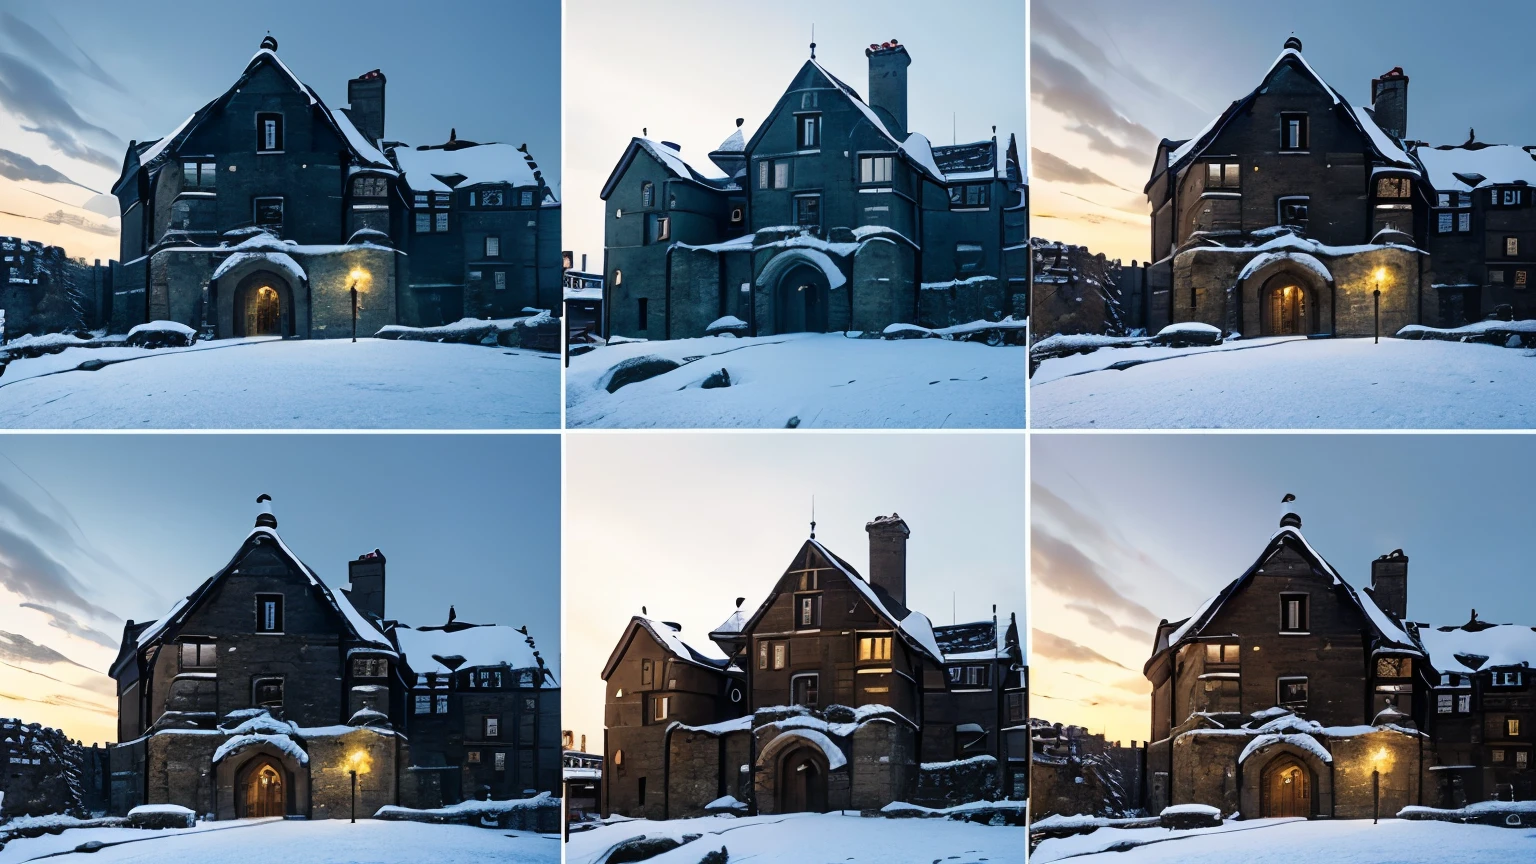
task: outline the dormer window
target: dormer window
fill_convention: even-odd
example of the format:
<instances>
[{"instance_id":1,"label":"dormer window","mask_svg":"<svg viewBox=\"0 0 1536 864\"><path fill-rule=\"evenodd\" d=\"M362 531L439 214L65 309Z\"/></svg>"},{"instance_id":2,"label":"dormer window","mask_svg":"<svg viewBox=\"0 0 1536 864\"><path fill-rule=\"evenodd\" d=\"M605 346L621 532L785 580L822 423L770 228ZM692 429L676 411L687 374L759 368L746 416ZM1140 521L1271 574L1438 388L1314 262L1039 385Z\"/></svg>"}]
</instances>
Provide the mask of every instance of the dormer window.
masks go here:
<instances>
[{"instance_id":1,"label":"dormer window","mask_svg":"<svg viewBox=\"0 0 1536 864\"><path fill-rule=\"evenodd\" d=\"M264 113L256 114L257 143L256 148L258 153L272 152L282 152L284 148L283 121L283 115L279 113Z\"/></svg>"},{"instance_id":2,"label":"dormer window","mask_svg":"<svg viewBox=\"0 0 1536 864\"><path fill-rule=\"evenodd\" d=\"M1304 113L1283 113L1281 117L1281 134L1280 151L1285 152L1305 152L1309 146L1308 131L1308 116Z\"/></svg>"}]
</instances>

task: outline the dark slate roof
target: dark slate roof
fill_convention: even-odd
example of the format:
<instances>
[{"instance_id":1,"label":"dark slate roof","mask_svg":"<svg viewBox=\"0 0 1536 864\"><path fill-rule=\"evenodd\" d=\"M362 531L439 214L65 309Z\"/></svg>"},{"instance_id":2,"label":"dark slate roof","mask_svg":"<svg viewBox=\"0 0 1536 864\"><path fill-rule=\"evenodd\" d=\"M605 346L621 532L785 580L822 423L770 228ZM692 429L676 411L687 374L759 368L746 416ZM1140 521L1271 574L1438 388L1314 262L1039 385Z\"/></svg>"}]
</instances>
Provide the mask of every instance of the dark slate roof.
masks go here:
<instances>
[{"instance_id":1,"label":"dark slate roof","mask_svg":"<svg viewBox=\"0 0 1536 864\"><path fill-rule=\"evenodd\" d=\"M997 641L995 621L988 620L951 625L934 625L934 638L945 655L979 652L996 649Z\"/></svg>"},{"instance_id":2,"label":"dark slate roof","mask_svg":"<svg viewBox=\"0 0 1536 864\"><path fill-rule=\"evenodd\" d=\"M946 175L959 173L970 174L985 172L995 172L997 162L996 141L987 140L955 145L936 145L931 148L935 162Z\"/></svg>"}]
</instances>

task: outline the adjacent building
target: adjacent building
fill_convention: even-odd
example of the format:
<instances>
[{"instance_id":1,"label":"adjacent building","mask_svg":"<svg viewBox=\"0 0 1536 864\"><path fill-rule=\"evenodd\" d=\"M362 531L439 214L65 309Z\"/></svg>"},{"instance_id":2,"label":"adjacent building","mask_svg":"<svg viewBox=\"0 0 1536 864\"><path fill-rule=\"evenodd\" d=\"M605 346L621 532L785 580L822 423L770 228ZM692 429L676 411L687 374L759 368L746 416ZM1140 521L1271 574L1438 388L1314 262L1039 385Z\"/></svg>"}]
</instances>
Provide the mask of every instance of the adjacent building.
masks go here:
<instances>
[{"instance_id":1,"label":"adjacent building","mask_svg":"<svg viewBox=\"0 0 1536 864\"><path fill-rule=\"evenodd\" d=\"M198 329L208 338L267 335L324 339L371 333L386 325L430 326L472 318L506 318L537 309L559 311L559 205L526 147L469 142L450 132L447 143L414 147L385 139L386 77L376 69L348 82L349 107L334 111L277 56L277 40L268 36L235 83L162 139L130 143L114 193L122 208L121 263L114 271L110 322L117 332L148 320L173 320Z\"/></svg>"},{"instance_id":2,"label":"adjacent building","mask_svg":"<svg viewBox=\"0 0 1536 864\"><path fill-rule=\"evenodd\" d=\"M69 257L63 248L15 237L0 237L0 343L25 335L91 330L103 327L110 316L112 267L97 260L93 264Z\"/></svg>"},{"instance_id":3,"label":"adjacent building","mask_svg":"<svg viewBox=\"0 0 1536 864\"><path fill-rule=\"evenodd\" d=\"M1027 191L1015 138L1006 136L940 147L908 127L908 70L911 58L905 46L893 40L868 46L869 101L816 60L814 50L755 133L746 138L743 118L715 151L688 157L677 144L644 134L631 140L602 189L605 211L606 332L629 338L674 339L721 333L748 335L855 330L878 333L894 322L937 326L1026 315L1028 307Z\"/></svg>"},{"instance_id":4,"label":"adjacent building","mask_svg":"<svg viewBox=\"0 0 1536 864\"><path fill-rule=\"evenodd\" d=\"M1536 655L1536 632L1529 626L1482 622L1474 610L1466 624L1439 626L1407 619L1408 556L1396 549L1370 562L1371 585L1358 592L1304 538L1292 496L1287 496L1280 525L1251 566L1187 619L1161 622L1145 673L1151 684L1152 734L1146 748L1145 804L1154 814L1173 804L1200 803L1252 817L1366 818L1394 814L1409 804L1453 809L1484 800L1529 800L1536 792L1531 756L1536 707L1529 667Z\"/></svg>"},{"instance_id":5,"label":"adjacent building","mask_svg":"<svg viewBox=\"0 0 1536 864\"><path fill-rule=\"evenodd\" d=\"M603 670L606 694L602 813L663 820L713 812L781 813L843 809L877 810L895 800L941 804L1025 797L1028 779L1026 682L1018 626L1013 617L935 628L926 616L906 606L908 524L895 514L868 522L872 575L867 579L813 537L802 544L768 596L753 610L741 604L702 641L683 637L681 626L641 614L630 621Z\"/></svg>"},{"instance_id":6,"label":"adjacent building","mask_svg":"<svg viewBox=\"0 0 1536 864\"><path fill-rule=\"evenodd\" d=\"M409 626L386 615L385 557L376 550L349 563L349 587L333 590L284 543L268 505L227 564L157 621L126 623L119 653L110 670L118 695L118 743L110 748L112 812L122 813L139 804L175 804L222 819L258 816L342 817L371 815L384 805L431 808L471 799L504 800L560 790L559 685L525 628L459 622L451 606L446 624Z\"/></svg>"}]
</instances>

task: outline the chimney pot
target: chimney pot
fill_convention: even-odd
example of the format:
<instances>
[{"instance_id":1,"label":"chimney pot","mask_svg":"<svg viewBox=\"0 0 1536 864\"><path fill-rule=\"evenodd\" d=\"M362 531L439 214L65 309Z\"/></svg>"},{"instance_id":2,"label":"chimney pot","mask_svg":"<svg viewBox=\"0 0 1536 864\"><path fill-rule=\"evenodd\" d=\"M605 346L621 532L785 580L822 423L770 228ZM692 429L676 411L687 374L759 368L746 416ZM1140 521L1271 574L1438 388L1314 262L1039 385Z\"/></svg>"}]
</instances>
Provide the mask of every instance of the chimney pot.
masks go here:
<instances>
[{"instance_id":1,"label":"chimney pot","mask_svg":"<svg viewBox=\"0 0 1536 864\"><path fill-rule=\"evenodd\" d=\"M909 53L893 39L874 48L868 54L869 76L869 105L894 127L891 131L899 138L905 138L907 133L907 68L911 62Z\"/></svg>"}]
</instances>

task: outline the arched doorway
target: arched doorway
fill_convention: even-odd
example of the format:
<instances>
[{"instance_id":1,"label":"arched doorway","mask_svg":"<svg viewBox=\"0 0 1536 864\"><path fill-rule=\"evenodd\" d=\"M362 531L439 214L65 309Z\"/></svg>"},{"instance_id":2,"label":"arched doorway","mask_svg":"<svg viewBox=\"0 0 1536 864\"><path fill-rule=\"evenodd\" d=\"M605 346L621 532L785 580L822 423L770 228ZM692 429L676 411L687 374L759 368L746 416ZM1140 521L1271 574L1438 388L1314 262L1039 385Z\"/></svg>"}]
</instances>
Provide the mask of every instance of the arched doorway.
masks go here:
<instances>
[{"instance_id":1,"label":"arched doorway","mask_svg":"<svg viewBox=\"0 0 1536 864\"><path fill-rule=\"evenodd\" d=\"M234 335L247 337L262 336L288 337L293 335L293 296L288 282L274 273L265 270L252 273L241 280L235 292L233 315Z\"/></svg>"},{"instance_id":2,"label":"arched doorway","mask_svg":"<svg viewBox=\"0 0 1536 864\"><path fill-rule=\"evenodd\" d=\"M817 268L803 262L791 268L779 278L776 294L775 333L811 332L827 332L827 317L828 291L825 275Z\"/></svg>"},{"instance_id":3,"label":"arched doorway","mask_svg":"<svg viewBox=\"0 0 1536 864\"><path fill-rule=\"evenodd\" d=\"M1318 332L1317 321L1318 312L1315 292L1309 286L1292 274L1283 271L1268 278L1260 290L1261 322L1261 336L1307 335Z\"/></svg>"},{"instance_id":4,"label":"arched doorway","mask_svg":"<svg viewBox=\"0 0 1536 864\"><path fill-rule=\"evenodd\" d=\"M237 805L237 816L244 818L279 817L288 815L288 783L282 766L269 756L257 756L241 769L241 776L236 785Z\"/></svg>"},{"instance_id":5,"label":"arched doorway","mask_svg":"<svg viewBox=\"0 0 1536 864\"><path fill-rule=\"evenodd\" d=\"M1264 768L1262 782L1262 817L1267 818L1300 817L1309 818L1313 815L1312 796L1312 780L1310 770L1295 757L1287 755L1277 758Z\"/></svg>"},{"instance_id":6,"label":"arched doorway","mask_svg":"<svg viewBox=\"0 0 1536 864\"><path fill-rule=\"evenodd\" d=\"M825 812L827 808L827 780L825 759L816 749L809 747L794 747L780 759L778 783L780 801L778 812L784 813L803 812Z\"/></svg>"}]
</instances>

